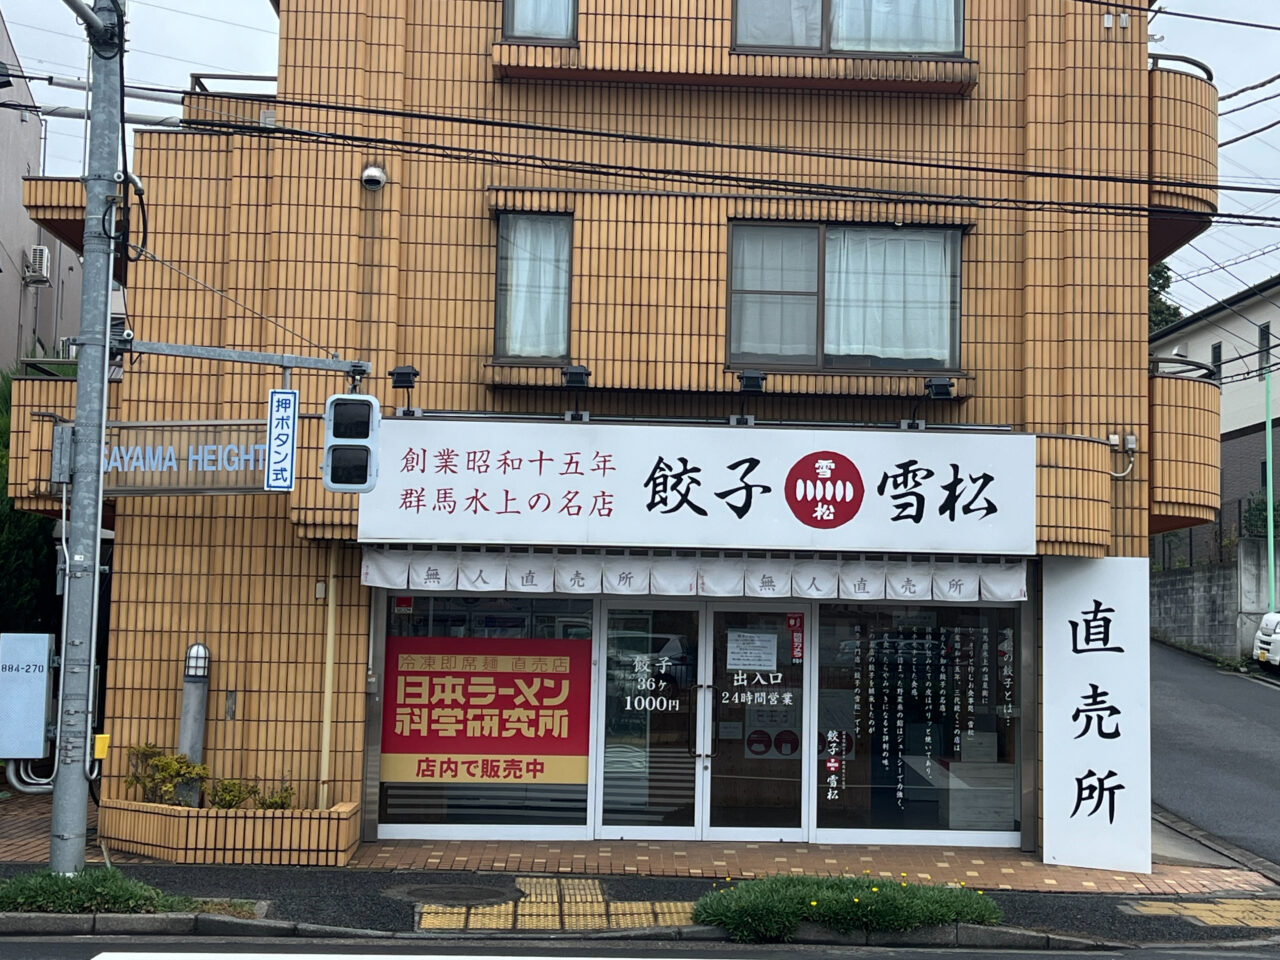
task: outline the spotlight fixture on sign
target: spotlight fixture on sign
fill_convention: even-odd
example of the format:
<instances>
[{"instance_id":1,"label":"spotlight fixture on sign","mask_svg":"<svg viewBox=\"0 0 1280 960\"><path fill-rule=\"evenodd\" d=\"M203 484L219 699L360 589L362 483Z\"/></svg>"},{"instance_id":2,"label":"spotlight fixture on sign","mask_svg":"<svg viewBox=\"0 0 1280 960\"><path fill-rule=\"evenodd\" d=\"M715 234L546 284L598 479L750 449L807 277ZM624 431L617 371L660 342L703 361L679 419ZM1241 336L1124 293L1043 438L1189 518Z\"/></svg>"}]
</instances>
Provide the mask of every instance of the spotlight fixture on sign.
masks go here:
<instances>
[{"instance_id":1,"label":"spotlight fixture on sign","mask_svg":"<svg viewBox=\"0 0 1280 960\"><path fill-rule=\"evenodd\" d=\"M948 377L927 377L924 382L924 392L917 400L913 406L910 418L900 422L901 429L918 430L924 429L925 425L924 421L917 419L917 414L921 404L926 400L950 400L955 398L955 383Z\"/></svg>"},{"instance_id":2,"label":"spotlight fixture on sign","mask_svg":"<svg viewBox=\"0 0 1280 960\"><path fill-rule=\"evenodd\" d=\"M745 369L737 373L740 397L740 410L738 416L730 418L730 424L737 426L753 426L755 421L754 415L746 415L746 394L763 394L766 374L758 370Z\"/></svg>"},{"instance_id":3,"label":"spotlight fixture on sign","mask_svg":"<svg viewBox=\"0 0 1280 960\"><path fill-rule=\"evenodd\" d=\"M580 410L580 391L588 387L591 374L590 370L582 365L568 365L561 369L562 380L565 387L574 391L574 410L565 412L565 420L572 422L589 422L589 413Z\"/></svg>"},{"instance_id":4,"label":"spotlight fixture on sign","mask_svg":"<svg viewBox=\"0 0 1280 960\"><path fill-rule=\"evenodd\" d=\"M415 412L412 403L412 392L420 375L419 371L411 365L400 365L389 372L393 389L401 389L405 391L405 405L399 412L411 415Z\"/></svg>"}]
</instances>

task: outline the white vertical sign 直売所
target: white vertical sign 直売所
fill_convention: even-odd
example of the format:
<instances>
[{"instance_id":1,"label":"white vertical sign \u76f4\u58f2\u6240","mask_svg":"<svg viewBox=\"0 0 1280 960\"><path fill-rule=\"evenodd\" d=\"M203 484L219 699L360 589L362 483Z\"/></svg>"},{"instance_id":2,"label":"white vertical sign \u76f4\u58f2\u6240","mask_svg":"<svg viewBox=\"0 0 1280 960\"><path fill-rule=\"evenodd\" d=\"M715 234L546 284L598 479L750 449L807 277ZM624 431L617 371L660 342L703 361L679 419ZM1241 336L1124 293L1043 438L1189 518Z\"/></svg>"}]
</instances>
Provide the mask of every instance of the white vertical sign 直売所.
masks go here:
<instances>
[{"instance_id":1,"label":"white vertical sign \u76f4\u58f2\u6240","mask_svg":"<svg viewBox=\"0 0 1280 960\"><path fill-rule=\"evenodd\" d=\"M1046 557L1043 562L1043 669L1042 734L1043 844L1045 862L1147 873L1151 869L1150 726L1148 561L1143 558L1089 559Z\"/></svg>"}]
</instances>

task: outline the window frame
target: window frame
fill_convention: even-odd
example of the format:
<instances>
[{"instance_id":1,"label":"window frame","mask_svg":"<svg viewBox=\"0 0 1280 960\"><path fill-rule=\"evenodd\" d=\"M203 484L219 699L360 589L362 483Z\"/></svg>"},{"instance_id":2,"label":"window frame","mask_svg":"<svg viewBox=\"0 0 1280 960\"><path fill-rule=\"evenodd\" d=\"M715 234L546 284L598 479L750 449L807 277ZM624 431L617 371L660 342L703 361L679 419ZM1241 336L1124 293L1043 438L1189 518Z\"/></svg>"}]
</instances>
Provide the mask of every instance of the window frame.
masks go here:
<instances>
[{"instance_id":1,"label":"window frame","mask_svg":"<svg viewBox=\"0 0 1280 960\"><path fill-rule=\"evenodd\" d=\"M552 46L578 46L578 34L577 30L579 9L577 0L563 0L571 7L570 20L572 25L571 36L564 38L554 38L532 35L517 34L512 30L513 8L517 0L502 0L502 41Z\"/></svg>"},{"instance_id":2,"label":"window frame","mask_svg":"<svg viewBox=\"0 0 1280 960\"><path fill-rule=\"evenodd\" d=\"M831 49L831 18L832 4L840 0L822 0L820 47L747 44L738 42L738 27L740 23L740 0L732 0L731 42L730 53L795 56L806 56L852 58L950 60L965 58L965 0L952 0L955 19L956 48L951 51L917 51L837 50Z\"/></svg>"},{"instance_id":3,"label":"window frame","mask_svg":"<svg viewBox=\"0 0 1280 960\"><path fill-rule=\"evenodd\" d=\"M963 237L967 231L963 225L941 224L904 224L902 229L938 231L953 235L955 269L952 277L949 355L946 363L921 366L887 361L879 363L828 363L825 351L826 248L828 229L885 229L894 225L870 222L788 221L751 219L737 219L729 221L726 281L725 368L729 370L758 369L764 371L832 375L869 375L894 376L920 374L960 373L960 334L963 262ZM798 359L735 358L733 346L734 325L733 306L735 293L777 294L781 291L735 289L734 284L733 230L738 226L786 228L817 228L818 246L815 349L812 362L806 363ZM797 291L786 291L787 295L797 295Z\"/></svg>"},{"instance_id":4,"label":"window frame","mask_svg":"<svg viewBox=\"0 0 1280 960\"><path fill-rule=\"evenodd\" d=\"M574 233L574 215L566 212L517 210L497 210L494 217L495 231L494 307L493 328L493 364L505 366L549 366L560 367L567 363L572 355L570 339L571 333ZM503 297L504 259L502 255L503 233L503 220L508 217L524 217L555 218L569 222L569 247L566 265L567 279L567 292L564 316L564 353L556 356L529 356L508 354L504 351L507 338L504 323Z\"/></svg>"}]
</instances>

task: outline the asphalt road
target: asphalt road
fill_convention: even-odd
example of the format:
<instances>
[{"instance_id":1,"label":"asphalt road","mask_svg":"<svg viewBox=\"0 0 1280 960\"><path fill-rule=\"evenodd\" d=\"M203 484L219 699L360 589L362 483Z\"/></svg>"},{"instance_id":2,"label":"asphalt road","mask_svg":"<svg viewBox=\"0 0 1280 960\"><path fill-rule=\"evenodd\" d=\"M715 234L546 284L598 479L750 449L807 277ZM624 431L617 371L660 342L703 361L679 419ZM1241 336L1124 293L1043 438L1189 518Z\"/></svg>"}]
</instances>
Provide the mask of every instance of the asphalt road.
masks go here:
<instances>
[{"instance_id":1,"label":"asphalt road","mask_svg":"<svg viewBox=\"0 0 1280 960\"><path fill-rule=\"evenodd\" d=\"M1153 643L1151 660L1152 732L1152 789L1154 802L1195 825L1264 858L1280 864L1280 688L1244 675L1222 672L1211 662Z\"/></svg>"}]
</instances>

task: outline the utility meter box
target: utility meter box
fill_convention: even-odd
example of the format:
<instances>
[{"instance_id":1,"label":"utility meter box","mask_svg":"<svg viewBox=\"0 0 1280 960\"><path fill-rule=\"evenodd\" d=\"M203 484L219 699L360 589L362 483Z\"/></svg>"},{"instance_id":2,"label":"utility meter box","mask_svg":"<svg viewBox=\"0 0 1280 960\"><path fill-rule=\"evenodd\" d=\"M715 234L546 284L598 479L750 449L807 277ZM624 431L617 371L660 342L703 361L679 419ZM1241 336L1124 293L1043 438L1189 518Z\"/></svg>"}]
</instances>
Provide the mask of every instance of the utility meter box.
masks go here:
<instances>
[{"instance_id":1,"label":"utility meter box","mask_svg":"<svg viewBox=\"0 0 1280 960\"><path fill-rule=\"evenodd\" d=\"M49 634L2 633L0 637L0 759L39 759L47 756L47 731L52 697L51 658L54 636Z\"/></svg>"}]
</instances>

